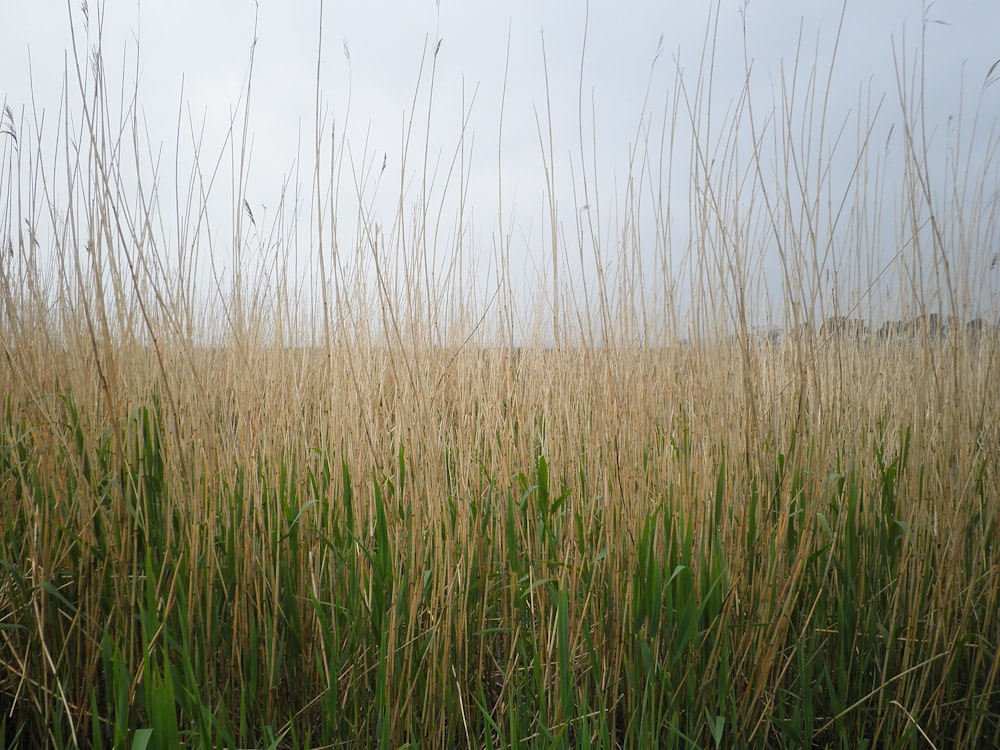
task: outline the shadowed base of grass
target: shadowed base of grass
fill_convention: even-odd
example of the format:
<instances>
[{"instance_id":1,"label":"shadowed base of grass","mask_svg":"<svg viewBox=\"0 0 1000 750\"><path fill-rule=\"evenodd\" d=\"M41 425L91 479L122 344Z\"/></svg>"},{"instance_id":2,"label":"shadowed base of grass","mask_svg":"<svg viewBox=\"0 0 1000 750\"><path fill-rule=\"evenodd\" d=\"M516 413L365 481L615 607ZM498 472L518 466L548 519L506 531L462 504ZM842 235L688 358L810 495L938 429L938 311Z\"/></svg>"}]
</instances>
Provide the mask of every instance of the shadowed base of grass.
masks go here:
<instances>
[{"instance_id":1,"label":"shadowed base of grass","mask_svg":"<svg viewBox=\"0 0 1000 750\"><path fill-rule=\"evenodd\" d=\"M9 405L0 443L3 536L0 560L1 739L4 745L337 747L342 746L746 747L987 746L1000 739L998 534L985 481L976 482L969 506L952 509L948 533L908 521L923 499L899 493L903 475L928 468L908 465L909 435L884 436L874 457L856 457L817 484L809 479L799 450L773 456L773 465L748 470L745 495L724 458L718 461L714 496L686 497L684 475L657 477L631 497L603 497L589 490L585 472L572 484L538 450L532 468L508 481L483 471L477 489L455 487L446 499L419 497L410 487L421 470L402 448L363 482L328 448L235 466L217 484L196 484L169 470L158 399L134 408L122 425L87 431L70 394L64 394L59 422L33 425ZM865 483L856 466L869 459L878 481Z\"/></svg>"}]
</instances>

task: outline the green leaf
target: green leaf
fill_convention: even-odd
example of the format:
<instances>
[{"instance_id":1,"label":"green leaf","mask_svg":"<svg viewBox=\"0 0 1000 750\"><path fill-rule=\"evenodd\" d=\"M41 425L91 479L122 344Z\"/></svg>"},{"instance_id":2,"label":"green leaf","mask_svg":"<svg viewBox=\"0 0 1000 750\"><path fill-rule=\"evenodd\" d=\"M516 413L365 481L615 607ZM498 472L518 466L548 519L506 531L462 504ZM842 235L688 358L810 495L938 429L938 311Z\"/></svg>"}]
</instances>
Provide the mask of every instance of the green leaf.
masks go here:
<instances>
[{"instance_id":1,"label":"green leaf","mask_svg":"<svg viewBox=\"0 0 1000 750\"><path fill-rule=\"evenodd\" d=\"M133 741L131 746L132 750L144 750L149 744L154 732L153 728L144 728L137 730L134 736Z\"/></svg>"}]
</instances>

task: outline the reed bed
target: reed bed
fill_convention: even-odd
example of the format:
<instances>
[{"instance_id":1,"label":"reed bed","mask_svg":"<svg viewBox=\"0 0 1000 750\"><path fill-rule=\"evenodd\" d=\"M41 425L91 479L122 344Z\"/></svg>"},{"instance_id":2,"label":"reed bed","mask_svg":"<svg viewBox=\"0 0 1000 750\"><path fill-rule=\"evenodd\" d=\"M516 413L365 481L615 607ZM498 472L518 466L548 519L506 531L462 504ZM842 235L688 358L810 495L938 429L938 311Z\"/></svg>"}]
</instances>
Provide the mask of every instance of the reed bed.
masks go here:
<instances>
[{"instance_id":1,"label":"reed bed","mask_svg":"<svg viewBox=\"0 0 1000 750\"><path fill-rule=\"evenodd\" d=\"M155 233L153 192L119 193L127 164L103 137L115 132L101 78L84 85L83 145L68 157L62 208L46 217L29 186L64 180L28 157L32 137L6 112L14 140L3 153L3 302L0 326L4 370L0 423L0 738L3 746L170 747L1000 747L1000 382L994 333L884 338L821 332L808 278L824 268L814 233L781 219L773 195L812 211L796 180L773 184L758 160L753 204L782 241L791 317L781 338L754 335L751 267L734 237L754 223L724 209L743 164L734 151L705 175L692 156L692 213L702 228L691 244L693 297L686 337L610 325L568 327L513 342L511 297L489 323L463 309L455 335L433 336L432 290L420 288L421 267L401 269L415 295L404 307L366 238L380 282L345 318L322 313L297 336L276 333L301 314L281 283L263 278L199 308L172 283ZM46 275L44 249L20 231L25 218L50 224L55 273ZM963 294L961 268L953 268L944 289L915 298L923 312ZM901 195L923 200L919 172L930 167L914 149ZM939 238L966 228L962 211L938 213L926 199ZM601 306L637 309L635 288L621 296L608 285L600 289ZM936 244L916 220L899 245ZM676 104L702 138L698 103ZM326 292L365 288L323 273ZM282 304L264 311L252 301L271 296ZM801 146L790 136L778 144L793 156ZM995 241L996 225L988 222L974 229ZM866 306L865 277L851 312ZM219 342L206 321L225 320ZM746 123L735 115L722 142ZM858 195L857 174L842 195Z\"/></svg>"}]
</instances>

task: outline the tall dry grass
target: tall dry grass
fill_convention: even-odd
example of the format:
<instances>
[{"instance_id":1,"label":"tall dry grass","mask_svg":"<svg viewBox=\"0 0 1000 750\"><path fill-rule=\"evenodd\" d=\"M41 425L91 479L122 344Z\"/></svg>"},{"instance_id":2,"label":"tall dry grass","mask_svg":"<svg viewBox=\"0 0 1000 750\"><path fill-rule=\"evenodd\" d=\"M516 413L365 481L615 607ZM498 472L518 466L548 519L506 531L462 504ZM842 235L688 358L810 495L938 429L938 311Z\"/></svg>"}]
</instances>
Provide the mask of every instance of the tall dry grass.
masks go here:
<instances>
[{"instance_id":1,"label":"tall dry grass","mask_svg":"<svg viewBox=\"0 0 1000 750\"><path fill-rule=\"evenodd\" d=\"M862 108L849 178L830 176L843 157L818 79L764 113L746 89L722 118L709 118L711 56L693 82L677 74L678 95L662 119L663 142L691 135L691 162L670 167L689 179L692 238L685 249L668 247L670 204L653 202L663 254L688 254L688 273L643 282L642 245L654 240L636 219L618 226L620 274L598 274L598 289L576 294L559 272L596 233L581 213L564 227L551 202L551 301L528 336L519 330L509 270L487 315L467 296L460 272L436 289L424 216L391 218L337 215L343 159L326 159L318 136L315 170L317 288L300 291L279 269L205 283L196 276L197 225L186 227L192 244L175 254L161 233L156 165L144 164L131 104L116 122L103 70L78 54L79 98L68 84L55 151L42 152L39 119L4 111L0 333L5 376L0 431L0 738L9 746L339 746L984 747L1000 744L998 516L1000 433L996 335L849 336L819 325L830 316L885 318L973 309L978 250L949 251L964 236L996 244L996 222L964 209L958 183L937 193L908 57L901 56L899 97L907 151L898 182L887 179L871 136L879 112ZM635 208L659 193L652 165L670 152L644 118L634 191L616 198ZM761 257L778 249L786 323L779 341L759 334L765 287ZM882 200L902 207L896 252L880 265L865 255ZM354 223L365 272L329 266L334 219ZM871 290L890 268L913 293L907 309L880 309ZM821 279L844 241L856 250L838 270L853 293L829 297ZM232 265L253 248L245 224L253 215L236 196ZM996 165L956 163L950 171L983 193ZM678 277L691 279L690 307L669 295ZM392 261L394 245L423 248L408 265ZM510 239L498 242L498 268L509 268ZM944 275L939 287L922 278L929 268ZM457 259L462 247L433 250ZM230 148L243 153L235 125Z\"/></svg>"}]
</instances>

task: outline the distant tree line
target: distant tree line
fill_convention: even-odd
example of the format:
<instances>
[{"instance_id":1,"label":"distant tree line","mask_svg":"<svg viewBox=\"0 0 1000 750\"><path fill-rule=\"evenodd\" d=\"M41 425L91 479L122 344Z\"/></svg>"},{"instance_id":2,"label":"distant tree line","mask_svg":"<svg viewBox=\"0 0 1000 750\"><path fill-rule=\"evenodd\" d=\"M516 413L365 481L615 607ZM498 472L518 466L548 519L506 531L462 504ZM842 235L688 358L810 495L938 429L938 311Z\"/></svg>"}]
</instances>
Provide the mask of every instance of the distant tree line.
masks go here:
<instances>
[{"instance_id":1,"label":"distant tree line","mask_svg":"<svg viewBox=\"0 0 1000 750\"><path fill-rule=\"evenodd\" d=\"M888 321L876 329L862 319L843 316L833 316L822 322L817 335L824 340L903 342L924 340L962 339L975 343L988 339L1000 339L1000 321L994 323L980 317L971 320L931 313L904 320ZM747 333L747 343L758 345L776 345L783 340L809 338L816 336L816 329L807 322L791 329L774 328L753 330ZM739 340L738 335L731 335L726 340L734 346ZM690 345L686 339L680 343L684 346Z\"/></svg>"},{"instance_id":2,"label":"distant tree line","mask_svg":"<svg viewBox=\"0 0 1000 750\"><path fill-rule=\"evenodd\" d=\"M904 320L888 321L876 330L871 329L863 319L838 316L830 317L822 323L819 334L821 338L837 338L858 339L874 337L880 340L905 340L926 337L934 340L947 337L965 336L975 340L1000 333L1000 325L987 321L983 317L965 321L955 316L943 316L937 313L931 313Z\"/></svg>"}]
</instances>

